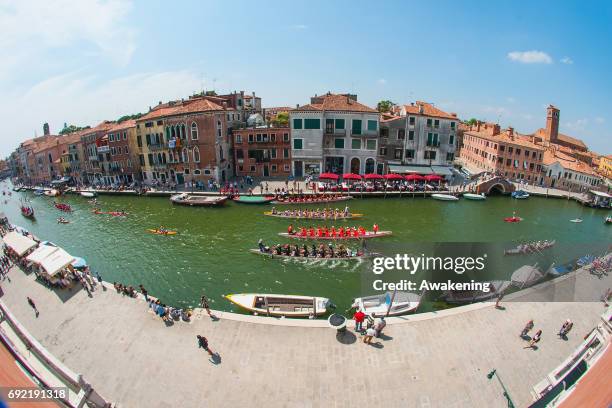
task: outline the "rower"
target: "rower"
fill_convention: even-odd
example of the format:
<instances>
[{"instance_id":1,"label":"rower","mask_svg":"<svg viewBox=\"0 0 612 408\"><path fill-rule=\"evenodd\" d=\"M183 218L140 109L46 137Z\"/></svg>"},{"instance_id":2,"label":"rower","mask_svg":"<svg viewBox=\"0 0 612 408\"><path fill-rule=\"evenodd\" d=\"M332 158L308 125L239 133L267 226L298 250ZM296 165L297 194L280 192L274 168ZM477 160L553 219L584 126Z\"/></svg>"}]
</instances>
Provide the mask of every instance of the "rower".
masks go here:
<instances>
[{"instance_id":1,"label":"rower","mask_svg":"<svg viewBox=\"0 0 612 408\"><path fill-rule=\"evenodd\" d=\"M290 224L287 229L287 233L290 235L294 235L294 232L292 224Z\"/></svg>"},{"instance_id":2,"label":"rower","mask_svg":"<svg viewBox=\"0 0 612 408\"><path fill-rule=\"evenodd\" d=\"M365 236L366 234L366 229L361 226L359 226L358 229L358 235Z\"/></svg>"},{"instance_id":3,"label":"rower","mask_svg":"<svg viewBox=\"0 0 612 408\"><path fill-rule=\"evenodd\" d=\"M300 235L301 237L305 237L307 236L307 232L306 228L302 227L300 227Z\"/></svg>"},{"instance_id":4,"label":"rower","mask_svg":"<svg viewBox=\"0 0 612 408\"><path fill-rule=\"evenodd\" d=\"M345 206L344 212L344 216L347 217L348 217L349 213L350 215L349 211L349 207L347 206Z\"/></svg>"},{"instance_id":5,"label":"rower","mask_svg":"<svg viewBox=\"0 0 612 408\"><path fill-rule=\"evenodd\" d=\"M375 223L373 226L374 235L375 234L377 234L379 230L379 226Z\"/></svg>"},{"instance_id":6,"label":"rower","mask_svg":"<svg viewBox=\"0 0 612 408\"><path fill-rule=\"evenodd\" d=\"M272 207L272 209L271 213L275 215L277 214L277 211L275 207Z\"/></svg>"},{"instance_id":7,"label":"rower","mask_svg":"<svg viewBox=\"0 0 612 408\"><path fill-rule=\"evenodd\" d=\"M313 227L311 226L309 229L309 235L310 237L314 237L315 235L315 231Z\"/></svg>"},{"instance_id":8,"label":"rower","mask_svg":"<svg viewBox=\"0 0 612 408\"><path fill-rule=\"evenodd\" d=\"M261 253L265 252L265 245L263 244L263 240L261 239L259 239L258 244L259 249Z\"/></svg>"}]
</instances>

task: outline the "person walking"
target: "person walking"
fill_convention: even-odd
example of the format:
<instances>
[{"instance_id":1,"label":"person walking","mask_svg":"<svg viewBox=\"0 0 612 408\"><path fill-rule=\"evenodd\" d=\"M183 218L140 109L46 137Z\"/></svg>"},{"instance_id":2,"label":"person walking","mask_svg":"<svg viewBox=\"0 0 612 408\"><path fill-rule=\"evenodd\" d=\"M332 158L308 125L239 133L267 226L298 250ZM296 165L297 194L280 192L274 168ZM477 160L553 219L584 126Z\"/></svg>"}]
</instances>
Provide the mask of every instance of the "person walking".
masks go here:
<instances>
[{"instance_id":1,"label":"person walking","mask_svg":"<svg viewBox=\"0 0 612 408\"><path fill-rule=\"evenodd\" d=\"M563 324L558 334L561 337L565 337L573 327L573 322L569 319L567 319Z\"/></svg>"},{"instance_id":2,"label":"person walking","mask_svg":"<svg viewBox=\"0 0 612 408\"><path fill-rule=\"evenodd\" d=\"M367 316L366 326L366 330L371 328L374 326L375 320L375 315L376 314L372 313L371 314Z\"/></svg>"},{"instance_id":3,"label":"person walking","mask_svg":"<svg viewBox=\"0 0 612 408\"><path fill-rule=\"evenodd\" d=\"M524 347L525 348L535 348L535 346L541 339L542 330L540 328L531 339L528 346Z\"/></svg>"},{"instance_id":4,"label":"person walking","mask_svg":"<svg viewBox=\"0 0 612 408\"><path fill-rule=\"evenodd\" d=\"M213 316L210 309L207 297L204 295L202 295L200 305L201 303L201 307L204 308L209 316L209 317L213 318Z\"/></svg>"},{"instance_id":5,"label":"person walking","mask_svg":"<svg viewBox=\"0 0 612 408\"><path fill-rule=\"evenodd\" d=\"M39 315L39 312L33 300L29 297L27 297L27 301L30 306L31 307L32 307L35 312L36 317L40 316Z\"/></svg>"},{"instance_id":6,"label":"person walking","mask_svg":"<svg viewBox=\"0 0 612 408\"><path fill-rule=\"evenodd\" d=\"M359 309L354 313L353 317L355 322L355 331L361 333L363 330L363 323L365 319L366 316L361 309Z\"/></svg>"},{"instance_id":7,"label":"person walking","mask_svg":"<svg viewBox=\"0 0 612 408\"><path fill-rule=\"evenodd\" d=\"M372 327L371 327L366 330L365 335L363 341L366 344L370 345L374 336L376 335L376 330Z\"/></svg>"},{"instance_id":8,"label":"person walking","mask_svg":"<svg viewBox=\"0 0 612 408\"><path fill-rule=\"evenodd\" d=\"M532 328L533 330L534 325L534 321L533 320L529 320L521 332L520 337L525 337Z\"/></svg>"},{"instance_id":9,"label":"person walking","mask_svg":"<svg viewBox=\"0 0 612 408\"><path fill-rule=\"evenodd\" d=\"M197 335L198 346L199 348L203 348L208 353L210 357L213 357L215 354L210 348L206 337L199 335Z\"/></svg>"}]
</instances>

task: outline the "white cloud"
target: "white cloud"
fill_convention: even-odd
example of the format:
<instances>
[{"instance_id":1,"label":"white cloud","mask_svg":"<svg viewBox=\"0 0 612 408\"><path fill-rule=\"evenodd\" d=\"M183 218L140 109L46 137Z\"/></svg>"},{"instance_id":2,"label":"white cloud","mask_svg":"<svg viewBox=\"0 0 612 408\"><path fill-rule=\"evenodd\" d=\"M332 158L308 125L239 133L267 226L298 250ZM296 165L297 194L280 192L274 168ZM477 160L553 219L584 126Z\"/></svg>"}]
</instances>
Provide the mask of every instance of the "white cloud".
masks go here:
<instances>
[{"instance_id":1,"label":"white cloud","mask_svg":"<svg viewBox=\"0 0 612 408\"><path fill-rule=\"evenodd\" d=\"M62 127L64 123L80 125L95 125L104 119L113 120L125 114L146 112L149 106L155 104L160 100L165 101L185 97L202 88L203 84L201 76L193 71L178 71L141 73L102 81L97 76L83 76L78 73L71 73L50 78L35 85L25 92L16 92L3 96L11 100L11 104L5 104L0 113L0 122L5 124L2 132L0 157L10 153L20 141L33 136L35 132L42 135L42 123L49 122L52 133L57 133ZM211 82L207 80L204 86L211 88Z\"/></svg>"},{"instance_id":2,"label":"white cloud","mask_svg":"<svg viewBox=\"0 0 612 408\"><path fill-rule=\"evenodd\" d=\"M507 53L507 58L513 61L526 64L551 64L553 60L547 53L540 51L534 50L529 51L515 51Z\"/></svg>"},{"instance_id":3,"label":"white cloud","mask_svg":"<svg viewBox=\"0 0 612 408\"><path fill-rule=\"evenodd\" d=\"M81 0L77 1L65 0L47 0L43 1L27 0L0 0L0 52L3 56L3 65L0 69L0 78L5 78L22 65L36 61L37 64L49 64L55 61L44 61L45 52L79 46L78 52L88 52L110 61L120 66L124 66L129 62L136 47L134 30L130 26L130 20L126 18L133 4L128 0ZM4 62L6 55L10 58L7 66Z\"/></svg>"},{"instance_id":4,"label":"white cloud","mask_svg":"<svg viewBox=\"0 0 612 408\"><path fill-rule=\"evenodd\" d=\"M383 78L381 78L377 80L377 84L381 85L385 85L387 84L387 80Z\"/></svg>"},{"instance_id":5,"label":"white cloud","mask_svg":"<svg viewBox=\"0 0 612 408\"><path fill-rule=\"evenodd\" d=\"M570 57L566 56L559 61L563 63L563 64L567 64L570 65L574 63L574 62Z\"/></svg>"},{"instance_id":6,"label":"white cloud","mask_svg":"<svg viewBox=\"0 0 612 408\"><path fill-rule=\"evenodd\" d=\"M602 117L596 117L595 120L595 122L599 124L603 124L605 121L606 120Z\"/></svg>"}]
</instances>

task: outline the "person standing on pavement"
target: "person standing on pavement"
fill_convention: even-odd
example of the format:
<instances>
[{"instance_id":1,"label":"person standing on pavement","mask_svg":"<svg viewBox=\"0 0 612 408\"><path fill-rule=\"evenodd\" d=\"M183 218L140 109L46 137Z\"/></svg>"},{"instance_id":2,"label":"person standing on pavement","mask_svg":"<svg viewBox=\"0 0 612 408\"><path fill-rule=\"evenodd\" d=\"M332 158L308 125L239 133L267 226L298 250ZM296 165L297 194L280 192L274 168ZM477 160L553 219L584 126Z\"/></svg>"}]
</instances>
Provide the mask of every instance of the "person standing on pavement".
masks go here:
<instances>
[{"instance_id":1,"label":"person standing on pavement","mask_svg":"<svg viewBox=\"0 0 612 408\"><path fill-rule=\"evenodd\" d=\"M213 318L213 316L210 309L207 297L204 295L202 295L200 305L201 303L201 307L204 308L209 316L209 317Z\"/></svg>"},{"instance_id":2,"label":"person standing on pavement","mask_svg":"<svg viewBox=\"0 0 612 408\"><path fill-rule=\"evenodd\" d=\"M207 338L203 336L199 335L197 335L198 346L199 348L203 348L208 353L210 357L214 357L215 353L210 349Z\"/></svg>"},{"instance_id":3,"label":"person standing on pavement","mask_svg":"<svg viewBox=\"0 0 612 408\"><path fill-rule=\"evenodd\" d=\"M27 297L27 301L30 306L32 307L35 312L36 317L38 317L39 313L39 312L33 300L29 297Z\"/></svg>"},{"instance_id":4,"label":"person standing on pavement","mask_svg":"<svg viewBox=\"0 0 612 408\"><path fill-rule=\"evenodd\" d=\"M386 326L386 322L384 317L381 317L379 321L374 325L375 335L377 338L381 335L383 330Z\"/></svg>"},{"instance_id":5,"label":"person standing on pavement","mask_svg":"<svg viewBox=\"0 0 612 408\"><path fill-rule=\"evenodd\" d=\"M376 335L376 330L372 327L371 327L366 330L365 335L363 341L366 344L370 345L374 336Z\"/></svg>"},{"instance_id":6,"label":"person standing on pavement","mask_svg":"<svg viewBox=\"0 0 612 408\"><path fill-rule=\"evenodd\" d=\"M355 322L355 331L361 333L363 330L363 323L365 319L366 316L361 309L359 309L354 313L353 317Z\"/></svg>"}]
</instances>

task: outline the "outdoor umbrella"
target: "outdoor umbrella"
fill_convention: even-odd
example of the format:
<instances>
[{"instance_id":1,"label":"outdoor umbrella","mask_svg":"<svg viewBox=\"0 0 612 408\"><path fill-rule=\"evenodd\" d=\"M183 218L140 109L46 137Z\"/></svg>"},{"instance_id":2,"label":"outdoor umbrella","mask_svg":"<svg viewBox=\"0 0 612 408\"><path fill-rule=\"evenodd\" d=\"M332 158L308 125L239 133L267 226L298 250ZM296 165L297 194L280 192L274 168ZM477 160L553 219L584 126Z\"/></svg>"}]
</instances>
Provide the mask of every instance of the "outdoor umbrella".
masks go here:
<instances>
[{"instance_id":1,"label":"outdoor umbrella","mask_svg":"<svg viewBox=\"0 0 612 408\"><path fill-rule=\"evenodd\" d=\"M386 176L383 177L388 180L401 180L405 178L401 175L393 173L392 173L384 175Z\"/></svg>"},{"instance_id":2,"label":"outdoor umbrella","mask_svg":"<svg viewBox=\"0 0 612 408\"><path fill-rule=\"evenodd\" d=\"M427 181L438 181L438 182L442 180L444 178L439 175L433 174L423 177Z\"/></svg>"},{"instance_id":3,"label":"outdoor umbrella","mask_svg":"<svg viewBox=\"0 0 612 408\"><path fill-rule=\"evenodd\" d=\"M382 175L378 174L366 174L364 177L364 179L369 180L373 180L384 179L384 177Z\"/></svg>"},{"instance_id":4,"label":"outdoor umbrella","mask_svg":"<svg viewBox=\"0 0 612 408\"><path fill-rule=\"evenodd\" d=\"M411 174L409 175L408 175L404 178L408 181L420 181L425 180L425 177L422 176L417 174Z\"/></svg>"},{"instance_id":5,"label":"outdoor umbrella","mask_svg":"<svg viewBox=\"0 0 612 408\"><path fill-rule=\"evenodd\" d=\"M319 179L337 180L338 180L339 176L337 174L331 173L323 173L319 175Z\"/></svg>"},{"instance_id":6,"label":"outdoor umbrella","mask_svg":"<svg viewBox=\"0 0 612 408\"><path fill-rule=\"evenodd\" d=\"M361 180L362 177L360 175L352 173L347 173L343 174L343 179L346 180Z\"/></svg>"}]
</instances>

